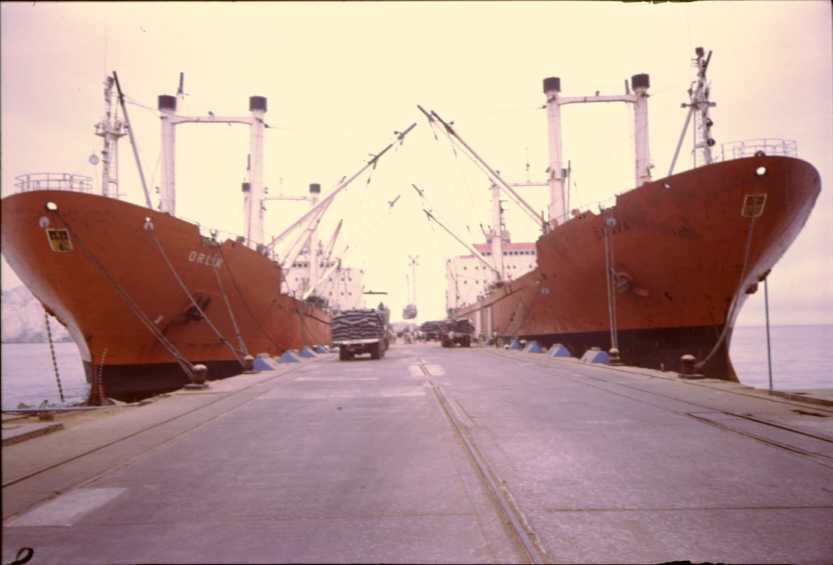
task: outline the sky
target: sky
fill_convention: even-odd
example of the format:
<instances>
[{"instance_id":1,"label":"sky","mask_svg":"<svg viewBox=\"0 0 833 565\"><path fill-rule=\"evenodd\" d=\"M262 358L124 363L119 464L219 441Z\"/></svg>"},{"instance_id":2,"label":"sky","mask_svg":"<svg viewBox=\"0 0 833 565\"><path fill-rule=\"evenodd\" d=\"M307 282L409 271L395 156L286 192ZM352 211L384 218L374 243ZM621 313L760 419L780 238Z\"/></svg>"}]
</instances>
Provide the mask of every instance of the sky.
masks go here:
<instances>
[{"instance_id":1,"label":"sky","mask_svg":"<svg viewBox=\"0 0 833 565\"><path fill-rule=\"evenodd\" d=\"M655 179L666 174L685 118L686 91L695 74L690 62L697 45L710 50L714 132L718 144L744 139L770 137L797 140L799 157L815 165L822 177L822 192L806 227L769 277L770 311L773 324L833 323L833 191L833 56L830 3L822 1L757 2L623 3L610 2L318 3L3 3L0 7L2 196L12 194L15 175L44 170L91 175L100 191L100 171L87 160L102 148L92 129L103 113L102 80L115 69L130 103L128 109L149 185L158 186L160 133L156 96L175 93L180 71L185 73L184 115L247 115L249 95L267 97L264 179L270 195L304 195L310 182L320 182L325 194L412 123L419 124L398 149L382 158L370 177L360 177L331 207L320 226L323 241L342 218L345 222L336 250L348 265L365 270L365 290L381 291L396 320L407 302L408 255L419 255L415 290L421 320L445 317L445 259L468 252L440 229L429 224L421 210L426 205L467 242L482 242L481 226L490 224L489 180L442 136L436 139L415 105L421 104L453 122L463 139L510 182L545 180L548 157L542 78L560 76L563 95L621 94L627 77L641 72L650 74L649 137ZM248 148L247 127L219 125L177 127L177 216L231 233L243 233L242 194ZM589 208L633 187L633 110L622 104L567 106L562 111L564 156L574 169L571 207ZM142 205L144 199L127 138L120 143L123 199ZM307 209L303 202L272 201L267 204L266 232L277 233ZM506 203L506 220L514 241L535 241L538 229L514 204ZM737 322L742 326L764 323L763 292L749 298ZM547 189L523 188L522 192L536 210L547 207ZM20 282L3 259L2 287L14 287ZM691 168L690 145L684 145L676 172ZM410 187L413 183L425 190L425 201Z\"/></svg>"}]
</instances>

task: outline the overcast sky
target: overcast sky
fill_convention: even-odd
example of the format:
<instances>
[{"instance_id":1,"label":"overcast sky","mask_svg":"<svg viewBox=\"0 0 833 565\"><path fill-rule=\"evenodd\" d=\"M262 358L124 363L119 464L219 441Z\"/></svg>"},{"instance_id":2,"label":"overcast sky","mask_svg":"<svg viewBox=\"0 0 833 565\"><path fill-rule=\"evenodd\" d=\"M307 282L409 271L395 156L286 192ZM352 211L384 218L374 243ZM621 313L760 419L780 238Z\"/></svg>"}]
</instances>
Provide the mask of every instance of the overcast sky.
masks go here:
<instances>
[{"instance_id":1,"label":"overcast sky","mask_svg":"<svg viewBox=\"0 0 833 565\"><path fill-rule=\"evenodd\" d=\"M158 186L160 133L155 96L175 93L179 71L185 72L185 114L246 115L251 94L268 97L265 181L271 193L303 195L309 182L320 182L325 192L390 141L394 131L419 123L402 147L382 160L369 182L361 177L330 210L321 226L323 240L341 218L346 221L337 251L351 244L346 263L366 271L366 289L390 292L386 299L397 319L405 304L408 255L420 255L416 291L421 320L444 316L445 258L466 252L440 229L428 225L411 182L425 189L429 206L465 239L481 242L480 224L489 224L489 181L442 137L437 142L416 108L419 103L454 121L460 134L511 181L546 179L547 145L542 78L560 75L564 95L619 94L627 76L650 73L649 132L655 179L666 173L686 114L680 107L694 71L689 62L697 45L712 50L713 134L719 143L761 137L796 139L800 155L822 174L822 194L805 229L769 277L772 318L774 324L833 323L833 192L833 75L830 3L792 0L788 2L642 3L299 3L2 3L2 195L12 194L15 175L38 171L72 172L100 177L87 158L101 149L92 127L102 114L102 80L116 69L127 96L138 105L128 106L149 183ZM243 126L180 126L177 130L177 215L236 234L244 232L240 184L245 173L249 131ZM569 106L562 111L564 155L574 166L572 206L592 205L633 187L632 110L623 104ZM121 182L126 201L144 203L127 138L121 142ZM302 203L269 202L266 232L275 234L306 209ZM507 203L507 220L514 241L534 241L537 228L514 206ZM746 302L739 324L763 323L763 292ZM538 210L546 207L546 189L523 189ZM4 259L2 266L3 289L20 284ZM691 167L690 146L685 146L676 172ZM386 203L402 195L392 210Z\"/></svg>"}]
</instances>

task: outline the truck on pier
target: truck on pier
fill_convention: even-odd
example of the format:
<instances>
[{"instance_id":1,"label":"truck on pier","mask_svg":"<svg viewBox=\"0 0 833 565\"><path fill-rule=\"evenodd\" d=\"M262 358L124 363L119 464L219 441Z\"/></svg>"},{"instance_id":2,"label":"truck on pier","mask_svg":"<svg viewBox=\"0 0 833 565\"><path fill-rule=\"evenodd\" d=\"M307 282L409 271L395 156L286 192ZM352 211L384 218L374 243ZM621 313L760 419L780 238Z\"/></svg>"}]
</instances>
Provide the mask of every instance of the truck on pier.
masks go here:
<instances>
[{"instance_id":1,"label":"truck on pier","mask_svg":"<svg viewBox=\"0 0 833 565\"><path fill-rule=\"evenodd\" d=\"M466 318L462 320L448 320L440 324L439 329L439 339L443 347L452 347L457 344L463 347L470 347L474 335L476 331L474 327Z\"/></svg>"},{"instance_id":2,"label":"truck on pier","mask_svg":"<svg viewBox=\"0 0 833 565\"><path fill-rule=\"evenodd\" d=\"M388 310L381 308L377 309L354 309L341 312L334 317L331 324L332 340L332 345L339 348L339 359L343 361L350 360L356 355L369 353L372 359L379 359L383 357L389 345L387 321Z\"/></svg>"}]
</instances>

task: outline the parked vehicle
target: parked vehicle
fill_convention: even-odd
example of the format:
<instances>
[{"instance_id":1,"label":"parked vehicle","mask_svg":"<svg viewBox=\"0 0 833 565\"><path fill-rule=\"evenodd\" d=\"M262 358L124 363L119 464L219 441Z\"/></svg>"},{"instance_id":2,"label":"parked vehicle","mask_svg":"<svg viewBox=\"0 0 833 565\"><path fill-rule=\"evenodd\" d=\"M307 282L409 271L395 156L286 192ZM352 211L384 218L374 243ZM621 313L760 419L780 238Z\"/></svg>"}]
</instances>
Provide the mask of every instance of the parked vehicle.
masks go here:
<instances>
[{"instance_id":1,"label":"parked vehicle","mask_svg":"<svg viewBox=\"0 0 833 565\"><path fill-rule=\"evenodd\" d=\"M461 320L449 320L442 323L439 329L439 339L443 347L451 347L455 345L459 345L463 347L470 347L474 335L476 330L472 324L466 319Z\"/></svg>"},{"instance_id":2,"label":"parked vehicle","mask_svg":"<svg viewBox=\"0 0 833 565\"><path fill-rule=\"evenodd\" d=\"M425 321L420 327L420 331L422 335L424 341L428 341L435 340L439 339L439 334L440 326L444 323L441 321Z\"/></svg>"},{"instance_id":3,"label":"parked vehicle","mask_svg":"<svg viewBox=\"0 0 833 565\"><path fill-rule=\"evenodd\" d=\"M339 359L343 361L352 359L356 355L369 353L372 359L379 359L383 357L389 346L389 336L387 328L386 312L382 310L366 309L356 309L341 312L334 317L331 324L332 340L332 345L339 348Z\"/></svg>"}]
</instances>

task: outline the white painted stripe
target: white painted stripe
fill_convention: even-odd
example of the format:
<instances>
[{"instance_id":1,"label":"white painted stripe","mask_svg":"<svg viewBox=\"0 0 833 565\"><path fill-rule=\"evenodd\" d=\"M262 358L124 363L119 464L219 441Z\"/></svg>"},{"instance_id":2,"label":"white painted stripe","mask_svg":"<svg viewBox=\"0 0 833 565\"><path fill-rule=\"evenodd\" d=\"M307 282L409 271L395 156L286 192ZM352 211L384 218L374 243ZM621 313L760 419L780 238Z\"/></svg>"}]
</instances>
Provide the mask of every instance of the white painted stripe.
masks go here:
<instances>
[{"instance_id":1,"label":"white painted stripe","mask_svg":"<svg viewBox=\"0 0 833 565\"><path fill-rule=\"evenodd\" d=\"M366 381L378 381L380 377L302 377L295 379L295 382L343 382Z\"/></svg>"},{"instance_id":2,"label":"white painted stripe","mask_svg":"<svg viewBox=\"0 0 833 565\"><path fill-rule=\"evenodd\" d=\"M71 491L45 503L11 520L4 526L11 527L71 526L83 516L109 503L128 489L122 488L89 488Z\"/></svg>"},{"instance_id":3,"label":"white painted stripe","mask_svg":"<svg viewBox=\"0 0 833 565\"><path fill-rule=\"evenodd\" d=\"M442 376L446 374L444 368L438 365L426 365L426 368L431 376Z\"/></svg>"},{"instance_id":4,"label":"white painted stripe","mask_svg":"<svg viewBox=\"0 0 833 565\"><path fill-rule=\"evenodd\" d=\"M410 376L417 378L421 377L425 377L425 375L422 370L420 366L416 365L411 365L407 368L409 369Z\"/></svg>"},{"instance_id":5,"label":"white painted stripe","mask_svg":"<svg viewBox=\"0 0 833 565\"><path fill-rule=\"evenodd\" d=\"M276 389L258 398L258 400L277 400L281 399L290 400L317 400L340 399L359 399L392 398L420 397L425 396L425 390L417 387L408 387L406 388L392 388L374 391L350 390L342 390L315 392L309 392L293 391L286 389Z\"/></svg>"}]
</instances>

